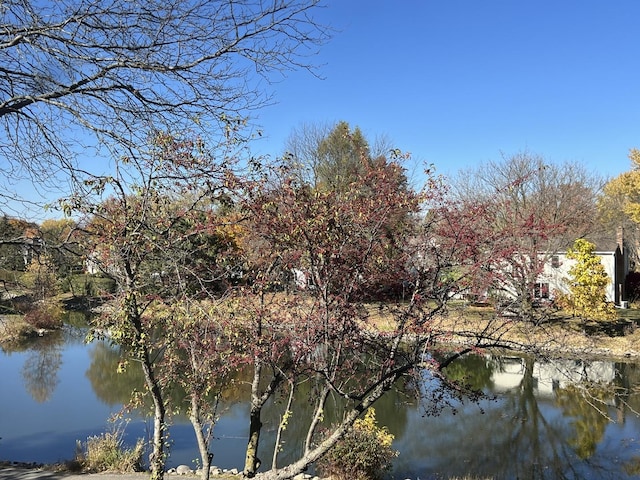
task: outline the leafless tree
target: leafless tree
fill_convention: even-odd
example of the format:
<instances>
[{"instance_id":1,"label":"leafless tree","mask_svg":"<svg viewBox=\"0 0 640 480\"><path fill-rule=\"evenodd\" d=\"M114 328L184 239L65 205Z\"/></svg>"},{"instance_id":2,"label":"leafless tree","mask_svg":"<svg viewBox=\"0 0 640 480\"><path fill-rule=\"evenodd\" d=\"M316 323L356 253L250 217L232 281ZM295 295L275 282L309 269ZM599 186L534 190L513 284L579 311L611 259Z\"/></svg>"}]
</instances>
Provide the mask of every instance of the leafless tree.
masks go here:
<instances>
[{"instance_id":1,"label":"leafless tree","mask_svg":"<svg viewBox=\"0 0 640 480\"><path fill-rule=\"evenodd\" d=\"M477 167L463 171L454 179L454 193L461 198L479 200L490 200L503 206L498 212L497 222L505 223L523 219L532 215L543 220L548 225L556 225L551 240L555 248L566 248L576 239L595 232L598 228L596 218L597 197L603 187L603 179L589 172L581 165L575 162L567 162L559 164L551 163L539 155L524 151L511 156L504 156L498 161L490 161Z\"/></svg>"},{"instance_id":2,"label":"leafless tree","mask_svg":"<svg viewBox=\"0 0 640 480\"><path fill-rule=\"evenodd\" d=\"M319 148L322 142L329 134L334 126L328 123L303 123L292 129L285 146L289 160L289 165L301 183L315 185L318 174L318 168L320 161Z\"/></svg>"},{"instance_id":3,"label":"leafless tree","mask_svg":"<svg viewBox=\"0 0 640 480\"><path fill-rule=\"evenodd\" d=\"M123 150L145 144L150 131L196 128L223 135L230 122L242 122L252 110L272 100L265 84L295 68L313 69L312 54L328 37L328 32L315 21L312 15L320 0L149 0L145 1L113 0L61 0L54 2L27 0L7 0L0 4L0 156L0 178L7 193L15 190L16 182L24 180L40 188L60 187L59 174L92 169L101 173L107 168L92 158L113 158L114 148L123 156ZM103 148L110 150L110 155L98 155Z\"/></svg>"},{"instance_id":4,"label":"leafless tree","mask_svg":"<svg viewBox=\"0 0 640 480\"><path fill-rule=\"evenodd\" d=\"M598 234L601 228L597 216L597 198L604 182L597 175L587 172L581 164L568 162L557 164L548 162L541 156L525 151L511 156L505 156L499 161L492 161L462 172L453 181L452 194L455 199L464 204L484 204L490 212L490 234L496 238L490 247L494 249L493 261L502 274L501 284L495 287L517 297L517 312L526 317L531 311L535 283L545 263L555 254L568 248L575 239Z\"/></svg>"}]
</instances>

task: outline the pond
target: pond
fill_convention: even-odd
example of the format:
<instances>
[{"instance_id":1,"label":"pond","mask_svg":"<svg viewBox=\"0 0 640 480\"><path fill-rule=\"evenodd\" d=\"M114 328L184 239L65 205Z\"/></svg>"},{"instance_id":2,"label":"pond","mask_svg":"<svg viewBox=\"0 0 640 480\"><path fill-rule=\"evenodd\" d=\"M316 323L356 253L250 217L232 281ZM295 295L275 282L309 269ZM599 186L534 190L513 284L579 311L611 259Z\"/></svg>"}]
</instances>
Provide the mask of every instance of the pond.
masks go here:
<instances>
[{"instance_id":1,"label":"pond","mask_svg":"<svg viewBox=\"0 0 640 480\"><path fill-rule=\"evenodd\" d=\"M448 375L467 379L492 397L478 403L462 402L433 416L428 407L401 391L390 391L376 406L377 419L395 435L394 446L400 453L388 478L445 478L468 475L477 477L533 479L544 478L631 478L640 473L640 420L635 412L640 411L640 364L572 360L545 362L519 357L472 356L449 369ZM117 374L120 353L104 342L84 343L85 329L68 325L64 330L0 353L0 460L50 463L73 458L77 442L125 424L108 420L120 412L131 391L142 386L142 377L136 368L129 368L125 374ZM247 437L248 388L240 381L237 388L226 391L219 409L220 419L215 428L213 446L214 464L224 468L242 468ZM173 420L170 432L171 449L168 466L187 464L193 466L198 454L191 424L179 415ZM125 440L133 445L137 437L149 437L152 423L132 411L126 415ZM273 408L264 418L266 432L259 457L268 459L279 413ZM300 444L294 418L287 432L290 437L281 458L284 462Z\"/></svg>"}]
</instances>

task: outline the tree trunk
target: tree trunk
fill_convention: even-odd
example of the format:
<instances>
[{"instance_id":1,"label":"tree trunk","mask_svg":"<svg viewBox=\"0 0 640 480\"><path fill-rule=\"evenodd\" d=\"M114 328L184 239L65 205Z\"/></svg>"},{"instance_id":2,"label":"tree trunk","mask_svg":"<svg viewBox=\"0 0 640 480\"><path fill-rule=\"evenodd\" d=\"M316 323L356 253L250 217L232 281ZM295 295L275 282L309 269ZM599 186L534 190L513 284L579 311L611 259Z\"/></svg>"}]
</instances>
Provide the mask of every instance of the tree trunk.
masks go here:
<instances>
[{"instance_id":1,"label":"tree trunk","mask_svg":"<svg viewBox=\"0 0 640 480\"><path fill-rule=\"evenodd\" d=\"M315 411L314 416L308 430L307 436L305 440L305 446L304 450L305 454L311 450L311 446L314 434L317 427L321 421L323 417L324 409L330 390L328 386L325 386L322 392L319 396Z\"/></svg>"},{"instance_id":2,"label":"tree trunk","mask_svg":"<svg viewBox=\"0 0 640 480\"><path fill-rule=\"evenodd\" d=\"M257 455L262 424L261 421L261 411L264 403L260 397L259 392L259 382L262 368L260 362L256 360L254 368L254 375L252 383L249 430L249 438L246 451L244 475L249 478L254 477L260 462Z\"/></svg>"},{"instance_id":3,"label":"tree trunk","mask_svg":"<svg viewBox=\"0 0 640 480\"><path fill-rule=\"evenodd\" d=\"M203 433L203 428L200 415L200 410L197 393L191 393L191 408L189 417L194 430L197 441L202 464L201 480L209 480L211 460L209 453L208 442Z\"/></svg>"},{"instance_id":4,"label":"tree trunk","mask_svg":"<svg viewBox=\"0 0 640 480\"><path fill-rule=\"evenodd\" d=\"M161 480L164 478L165 456L164 448L165 444L165 434L166 424L165 419L166 411L160 387L154 375L148 353L144 348L142 363L146 385L152 397L154 405L154 418L153 449L150 458L151 480Z\"/></svg>"},{"instance_id":5,"label":"tree trunk","mask_svg":"<svg viewBox=\"0 0 640 480\"><path fill-rule=\"evenodd\" d=\"M291 409L293 402L295 391L295 383L290 381L290 390L287 404L278 427L276 435L276 439L274 445L274 450L272 460L272 469L277 469L277 460L278 454L280 450L280 445L282 437L282 432L287 428L287 424L291 413Z\"/></svg>"},{"instance_id":6,"label":"tree trunk","mask_svg":"<svg viewBox=\"0 0 640 480\"><path fill-rule=\"evenodd\" d=\"M298 474L304 472L307 468L321 457L333 447L344 435L363 411L368 407L364 408L361 403L358 407L353 409L346 414L339 426L335 429L331 435L310 451L306 452L296 461L282 468L259 473L255 478L261 480L283 480L292 478ZM368 399L364 401L369 405L372 403Z\"/></svg>"},{"instance_id":7,"label":"tree trunk","mask_svg":"<svg viewBox=\"0 0 640 480\"><path fill-rule=\"evenodd\" d=\"M358 417L370 407L384 394L403 372L398 371L397 373L382 381L375 386L371 388L361 401L345 414L339 425L335 428L331 434L312 449L307 451L296 461L282 468L259 473L255 478L261 480L283 480L292 478L298 474L304 472L309 466L315 462L330 450L346 433Z\"/></svg>"},{"instance_id":8,"label":"tree trunk","mask_svg":"<svg viewBox=\"0 0 640 480\"><path fill-rule=\"evenodd\" d=\"M124 304L128 322L135 328L136 336L134 347L134 354L141 363L145 380L145 384L152 398L154 406L154 427L152 447L150 458L151 480L160 480L164 479L165 455L164 451L166 423L165 421L166 411L161 387L155 375L151 358L149 345L145 341L146 336L133 288L133 278L131 273L128 277L128 285L129 291Z\"/></svg>"}]
</instances>

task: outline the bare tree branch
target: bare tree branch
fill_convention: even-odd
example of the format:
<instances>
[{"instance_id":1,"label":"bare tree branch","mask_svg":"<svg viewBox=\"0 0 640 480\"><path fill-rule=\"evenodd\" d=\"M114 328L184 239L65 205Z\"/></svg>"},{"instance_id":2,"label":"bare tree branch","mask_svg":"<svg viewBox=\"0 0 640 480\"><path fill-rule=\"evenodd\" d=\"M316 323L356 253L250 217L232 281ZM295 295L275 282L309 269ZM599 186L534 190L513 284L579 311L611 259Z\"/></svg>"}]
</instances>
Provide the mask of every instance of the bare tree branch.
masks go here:
<instances>
[{"instance_id":1,"label":"bare tree branch","mask_svg":"<svg viewBox=\"0 0 640 480\"><path fill-rule=\"evenodd\" d=\"M245 117L254 109L272 100L263 83L296 68L312 69L311 55L328 37L328 31L315 22L311 15L320 0L222 0L164 1L92 0L45 2L26 0L7 0L0 7L0 154L5 158L0 164L0 174L15 174L12 165L20 164L36 184L44 185L62 168L66 171L77 164L71 161L89 153L87 148L118 144L130 149L144 143L150 131L186 129L200 125L205 131L217 130L219 120Z\"/></svg>"}]
</instances>

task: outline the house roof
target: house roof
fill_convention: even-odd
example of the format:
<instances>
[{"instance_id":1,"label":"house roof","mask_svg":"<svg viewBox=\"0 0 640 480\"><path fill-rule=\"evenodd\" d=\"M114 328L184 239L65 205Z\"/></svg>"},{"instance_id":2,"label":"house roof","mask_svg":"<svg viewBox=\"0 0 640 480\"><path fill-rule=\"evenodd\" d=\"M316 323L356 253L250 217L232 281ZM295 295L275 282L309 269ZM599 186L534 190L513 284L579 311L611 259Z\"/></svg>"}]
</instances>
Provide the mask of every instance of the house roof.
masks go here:
<instances>
[{"instance_id":1,"label":"house roof","mask_svg":"<svg viewBox=\"0 0 640 480\"><path fill-rule=\"evenodd\" d=\"M618 234L622 238L622 242L624 242L623 231L614 230L608 229L610 230L605 230L586 236L585 239L595 244L597 251L608 251L613 252L617 249L618 245Z\"/></svg>"},{"instance_id":2,"label":"house roof","mask_svg":"<svg viewBox=\"0 0 640 480\"><path fill-rule=\"evenodd\" d=\"M614 253L618 246L618 229L603 230L589 234L583 237L580 237L594 244L596 252L603 253ZM573 245L573 240L564 248L556 250L557 253L566 253L569 247Z\"/></svg>"}]
</instances>

